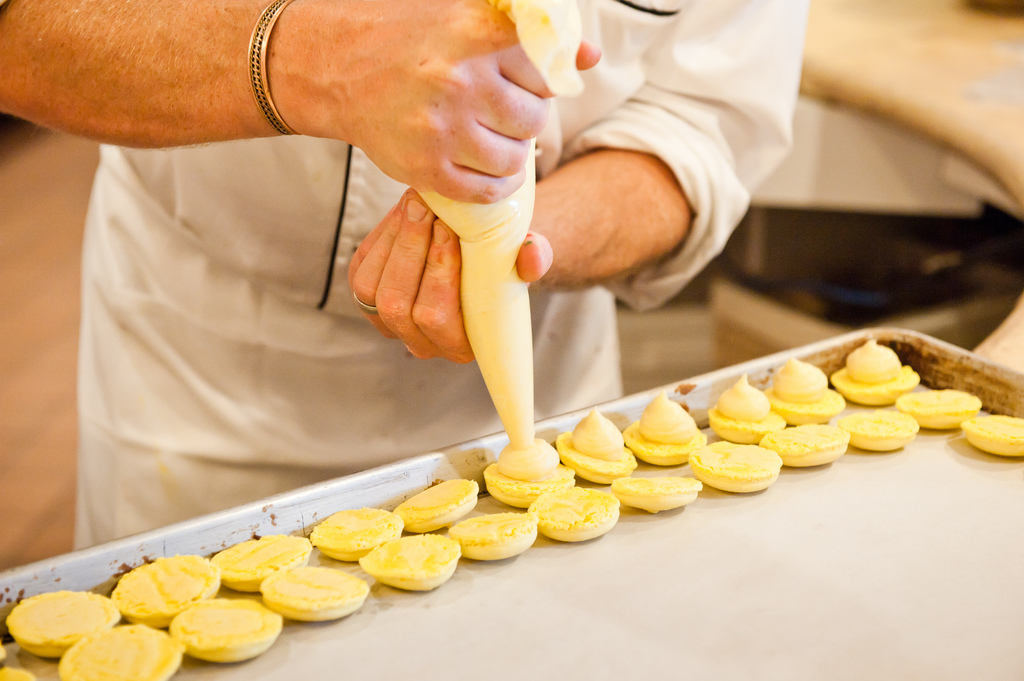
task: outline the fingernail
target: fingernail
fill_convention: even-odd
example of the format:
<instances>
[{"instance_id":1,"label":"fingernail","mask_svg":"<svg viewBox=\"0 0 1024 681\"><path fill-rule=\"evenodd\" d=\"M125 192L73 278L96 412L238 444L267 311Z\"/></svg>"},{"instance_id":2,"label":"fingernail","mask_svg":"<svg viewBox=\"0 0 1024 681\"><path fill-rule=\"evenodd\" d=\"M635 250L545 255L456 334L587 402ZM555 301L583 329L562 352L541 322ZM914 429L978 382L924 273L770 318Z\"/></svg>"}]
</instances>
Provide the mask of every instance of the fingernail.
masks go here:
<instances>
[{"instance_id":1,"label":"fingernail","mask_svg":"<svg viewBox=\"0 0 1024 681\"><path fill-rule=\"evenodd\" d=\"M450 240L450 235L446 227L435 223L433 230L432 240L434 244L439 246L447 244Z\"/></svg>"},{"instance_id":2,"label":"fingernail","mask_svg":"<svg viewBox=\"0 0 1024 681\"><path fill-rule=\"evenodd\" d=\"M549 248L544 248L541 253L542 257L543 267L545 273L549 270L553 263L553 251Z\"/></svg>"},{"instance_id":3,"label":"fingernail","mask_svg":"<svg viewBox=\"0 0 1024 681\"><path fill-rule=\"evenodd\" d=\"M426 217L428 210L425 205L414 199L408 198L406 202L406 217L411 222L420 222Z\"/></svg>"}]
</instances>

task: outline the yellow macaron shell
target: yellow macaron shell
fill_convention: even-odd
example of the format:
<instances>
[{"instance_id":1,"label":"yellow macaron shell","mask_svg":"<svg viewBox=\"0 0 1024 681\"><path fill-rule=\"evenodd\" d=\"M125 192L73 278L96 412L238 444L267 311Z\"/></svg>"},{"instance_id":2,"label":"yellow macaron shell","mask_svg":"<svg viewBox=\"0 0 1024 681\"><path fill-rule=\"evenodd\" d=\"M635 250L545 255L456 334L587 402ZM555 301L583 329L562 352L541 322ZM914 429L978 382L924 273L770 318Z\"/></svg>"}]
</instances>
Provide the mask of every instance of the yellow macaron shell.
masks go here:
<instances>
[{"instance_id":1,"label":"yellow macaron shell","mask_svg":"<svg viewBox=\"0 0 1024 681\"><path fill-rule=\"evenodd\" d=\"M727 442L716 442L692 454L690 458L690 467L695 477L705 484L723 491L742 493L760 491L771 485L777 478L783 464L781 457L775 452L756 445L746 445Z\"/></svg>"},{"instance_id":2,"label":"yellow macaron shell","mask_svg":"<svg viewBox=\"0 0 1024 681\"><path fill-rule=\"evenodd\" d=\"M770 433L762 439L760 446L775 452L781 457L784 465L792 467L804 467L821 465L834 461L846 453L850 438L850 434L838 427L820 424L806 424Z\"/></svg>"},{"instance_id":3,"label":"yellow macaron shell","mask_svg":"<svg viewBox=\"0 0 1024 681\"><path fill-rule=\"evenodd\" d=\"M415 536L407 536L380 546L359 560L360 566L379 582L400 589L415 591L427 591L439 587L454 574L461 552L460 544L455 540L436 534L422 534Z\"/></svg>"},{"instance_id":4,"label":"yellow macaron shell","mask_svg":"<svg viewBox=\"0 0 1024 681\"><path fill-rule=\"evenodd\" d=\"M221 569L221 580L224 585L237 591L250 592L257 592L263 579L278 571L292 569L305 565L308 561L312 548L311 542L304 537L285 535L268 535L259 539L249 540L228 548L212 557L211 561Z\"/></svg>"},{"instance_id":5,"label":"yellow macaron shell","mask_svg":"<svg viewBox=\"0 0 1024 681\"><path fill-rule=\"evenodd\" d=\"M1024 456L1024 419L1020 418L1000 415L993 415L984 417L974 418L964 421L961 426L968 441L976 447L986 452L1002 456Z\"/></svg>"},{"instance_id":6,"label":"yellow macaron shell","mask_svg":"<svg viewBox=\"0 0 1024 681\"><path fill-rule=\"evenodd\" d=\"M184 644L186 653L191 657L212 662L234 662L251 659L266 651L276 640L283 627L283 618L257 602L246 599L215 598L196 603L177 616L171 623L169 630L172 637Z\"/></svg>"},{"instance_id":7,"label":"yellow macaron shell","mask_svg":"<svg viewBox=\"0 0 1024 681\"><path fill-rule=\"evenodd\" d=\"M58 667L59 678L63 681L164 681L172 677L180 667L185 646L163 631L139 624L133 624L114 628L87 636L77 642L62 658Z\"/></svg>"},{"instance_id":8,"label":"yellow macaron shell","mask_svg":"<svg viewBox=\"0 0 1024 681\"><path fill-rule=\"evenodd\" d=\"M787 401L778 397L773 388L770 387L764 391L772 406L773 412L783 417L788 425L822 424L827 422L845 409L846 403L843 397L837 392L833 390L826 390L822 397L815 401L804 403Z\"/></svg>"},{"instance_id":9,"label":"yellow macaron shell","mask_svg":"<svg viewBox=\"0 0 1024 681\"><path fill-rule=\"evenodd\" d=\"M947 389L914 392L900 396L895 403L898 410L912 416L922 428L937 429L957 429L964 421L977 415L982 407L981 399L962 391Z\"/></svg>"},{"instance_id":10,"label":"yellow macaron shell","mask_svg":"<svg viewBox=\"0 0 1024 681\"><path fill-rule=\"evenodd\" d=\"M769 432L780 430L786 426L785 419L771 411L771 403L763 392L750 385L745 373L737 382L719 396L715 406L708 410L709 425L718 436L727 441L739 444L756 444Z\"/></svg>"},{"instance_id":11,"label":"yellow macaron shell","mask_svg":"<svg viewBox=\"0 0 1024 681\"><path fill-rule=\"evenodd\" d=\"M696 499L704 484L694 478L684 477L660 477L656 478L621 478L611 483L611 492L622 504L655 513L680 507L690 503Z\"/></svg>"},{"instance_id":12,"label":"yellow macaron shell","mask_svg":"<svg viewBox=\"0 0 1024 681\"><path fill-rule=\"evenodd\" d=\"M902 366L896 377L879 383L865 383L856 381L850 378L846 367L831 375L831 381L836 390L849 401L866 406L886 406L894 404L898 397L913 390L920 382L920 377L910 366Z\"/></svg>"},{"instance_id":13,"label":"yellow macaron shell","mask_svg":"<svg viewBox=\"0 0 1024 681\"><path fill-rule=\"evenodd\" d=\"M213 597L220 587L220 568L200 556L186 555L158 559L148 564L136 568L121 578L111 595L111 599L125 618L132 622L156 628L166 628L174 617L194 602Z\"/></svg>"},{"instance_id":14,"label":"yellow macaron shell","mask_svg":"<svg viewBox=\"0 0 1024 681\"><path fill-rule=\"evenodd\" d=\"M310 542L326 556L342 561L354 562L376 547L400 537L404 527L404 521L397 515L382 509L370 508L342 510L333 514L314 528L310 536Z\"/></svg>"},{"instance_id":15,"label":"yellow macaron shell","mask_svg":"<svg viewBox=\"0 0 1024 681\"><path fill-rule=\"evenodd\" d=\"M609 493L591 489L574 487L548 493L541 496L530 507L528 512L537 516L539 532L553 540L566 542L579 542L599 537L613 528L619 517L619 500Z\"/></svg>"},{"instance_id":16,"label":"yellow macaron shell","mask_svg":"<svg viewBox=\"0 0 1024 681\"><path fill-rule=\"evenodd\" d=\"M362 606L369 592L369 585L363 580L339 570L323 567L301 567L293 570L275 573L266 579L260 586L264 604L270 609L289 619L300 621L327 621L347 616Z\"/></svg>"},{"instance_id":17,"label":"yellow macaron shell","mask_svg":"<svg viewBox=\"0 0 1024 681\"><path fill-rule=\"evenodd\" d=\"M430 532L452 524L469 513L476 505L479 492L479 485L473 480L455 479L442 482L432 486L401 503L394 511L404 521L404 528L407 532L422 533Z\"/></svg>"},{"instance_id":18,"label":"yellow macaron shell","mask_svg":"<svg viewBox=\"0 0 1024 681\"><path fill-rule=\"evenodd\" d=\"M26 598L13 608L6 621L8 631L21 648L40 657L60 657L75 643L85 636L111 628L121 620L121 614L110 598L86 592L58 591Z\"/></svg>"},{"instance_id":19,"label":"yellow macaron shell","mask_svg":"<svg viewBox=\"0 0 1024 681\"><path fill-rule=\"evenodd\" d=\"M540 496L544 493L575 486L575 474L573 470L560 464L553 474L544 480L536 481L521 481L504 475L498 469L497 464L491 464L484 471L485 484L489 494L503 503L518 508L527 508Z\"/></svg>"},{"instance_id":20,"label":"yellow macaron shell","mask_svg":"<svg viewBox=\"0 0 1024 681\"><path fill-rule=\"evenodd\" d=\"M0 669L0 681L36 681L36 677L29 671L22 669L4 667Z\"/></svg>"},{"instance_id":21,"label":"yellow macaron shell","mask_svg":"<svg viewBox=\"0 0 1024 681\"><path fill-rule=\"evenodd\" d=\"M812 364L791 357L775 374L772 386L764 391L773 411L783 417L788 425L796 425L825 423L845 409L845 400L837 393L828 389L828 379L822 370Z\"/></svg>"},{"instance_id":22,"label":"yellow macaron shell","mask_svg":"<svg viewBox=\"0 0 1024 681\"><path fill-rule=\"evenodd\" d=\"M626 446L632 451L636 458L649 464L663 466L674 466L686 463L692 452L706 445L707 441L707 436L698 431L690 441L684 444L666 444L654 442L644 437L640 430L640 422L636 421L628 427L623 433Z\"/></svg>"},{"instance_id":23,"label":"yellow macaron shell","mask_svg":"<svg viewBox=\"0 0 1024 681\"><path fill-rule=\"evenodd\" d=\"M919 430L919 424L912 416L894 410L876 410L876 411L851 414L838 420L837 425L851 434L850 445L868 451L892 451L905 446L914 440Z\"/></svg>"},{"instance_id":24,"label":"yellow macaron shell","mask_svg":"<svg viewBox=\"0 0 1024 681\"><path fill-rule=\"evenodd\" d=\"M533 545L538 533L538 524L536 516L526 513L499 513L479 516L464 520L451 527L448 535L460 544L462 556L474 560L500 560L520 554Z\"/></svg>"},{"instance_id":25,"label":"yellow macaron shell","mask_svg":"<svg viewBox=\"0 0 1024 681\"><path fill-rule=\"evenodd\" d=\"M628 449L622 447L622 457L616 461L610 461L587 455L574 447L572 441L572 433L566 432L560 434L556 439L556 447L562 464L571 469L580 477L586 480L600 484L607 484L618 478L629 476L637 466L636 459Z\"/></svg>"}]
</instances>

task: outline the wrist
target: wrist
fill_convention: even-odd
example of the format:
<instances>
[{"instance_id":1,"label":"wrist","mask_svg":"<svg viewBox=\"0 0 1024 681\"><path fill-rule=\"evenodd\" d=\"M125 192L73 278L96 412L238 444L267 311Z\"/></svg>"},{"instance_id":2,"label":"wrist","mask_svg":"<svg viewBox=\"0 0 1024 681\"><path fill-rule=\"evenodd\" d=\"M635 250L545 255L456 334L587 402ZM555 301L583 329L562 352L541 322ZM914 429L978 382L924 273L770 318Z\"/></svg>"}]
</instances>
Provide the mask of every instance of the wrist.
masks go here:
<instances>
[{"instance_id":1,"label":"wrist","mask_svg":"<svg viewBox=\"0 0 1024 681\"><path fill-rule=\"evenodd\" d=\"M332 86L331 71L337 68L334 58L345 55L332 47L343 44L348 52L353 23L360 14L358 6L372 3L337 0L295 0L279 18L269 45L266 68L275 103L281 116L295 132L305 135L349 140L343 125L339 125L350 108L342 100L342 88Z\"/></svg>"}]
</instances>

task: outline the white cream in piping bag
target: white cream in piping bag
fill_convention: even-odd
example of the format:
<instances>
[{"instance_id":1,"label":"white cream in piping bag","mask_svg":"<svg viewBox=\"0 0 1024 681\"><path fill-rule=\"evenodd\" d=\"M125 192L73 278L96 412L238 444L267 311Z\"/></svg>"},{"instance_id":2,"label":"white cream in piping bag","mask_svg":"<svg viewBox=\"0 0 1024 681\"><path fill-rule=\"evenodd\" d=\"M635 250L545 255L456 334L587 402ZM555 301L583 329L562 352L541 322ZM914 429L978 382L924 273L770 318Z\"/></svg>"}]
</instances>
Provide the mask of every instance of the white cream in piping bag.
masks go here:
<instances>
[{"instance_id":1,"label":"white cream in piping bag","mask_svg":"<svg viewBox=\"0 0 1024 681\"><path fill-rule=\"evenodd\" d=\"M420 192L427 206L460 237L462 258L461 303L466 332L490 395L510 441L498 458L498 470L509 478L536 481L552 475L559 462L558 453L545 441L535 438L534 417L532 330L527 286L516 272L516 260L532 219L535 191L535 143L531 143L524 185L506 199L493 204L472 204L453 201L432 192ZM580 15L575 0L487 0L497 9L506 13L515 24L521 45L555 95L579 95L584 85L574 65L582 34Z\"/></svg>"}]
</instances>

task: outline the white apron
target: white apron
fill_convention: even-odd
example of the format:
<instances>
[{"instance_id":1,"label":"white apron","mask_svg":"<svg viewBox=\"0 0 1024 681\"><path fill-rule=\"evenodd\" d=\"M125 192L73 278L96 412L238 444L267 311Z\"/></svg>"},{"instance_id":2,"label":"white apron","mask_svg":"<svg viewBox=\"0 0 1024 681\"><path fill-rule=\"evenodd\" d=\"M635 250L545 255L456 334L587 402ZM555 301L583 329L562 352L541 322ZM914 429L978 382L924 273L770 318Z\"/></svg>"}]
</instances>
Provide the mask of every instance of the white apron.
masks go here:
<instances>
[{"instance_id":1,"label":"white apron","mask_svg":"<svg viewBox=\"0 0 1024 681\"><path fill-rule=\"evenodd\" d=\"M83 311L79 371L80 452L76 543L83 547L498 431L501 427L476 366L413 358L401 343L382 338L356 309L347 285L347 264L359 242L398 199L405 188L383 175L360 151L340 142L300 137L281 137L170 150L103 149L88 215L83 258ZM547 169L596 147L630 148L658 155L674 170L697 213L687 242L657 266L608 287L637 307L650 307L671 296L718 251L747 206L745 183L783 154L799 62L799 50L787 52L788 78L742 113L745 127L735 140L723 124L735 102L718 113L707 97L692 98L674 90L708 87L718 93L722 84L690 80L672 45L703 26L708 9L643 11L643 3L583 2L585 34L604 48L603 64L588 74L584 96L560 102L541 144L540 168ZM532 296L537 417L542 418L615 398L621 393L613 294L604 288ZM742 0L721 3L733 21L749 22ZM733 52L737 37L726 32L715 49ZM762 15L783 17L771 8L790 3L760 3Z\"/></svg>"}]
</instances>

